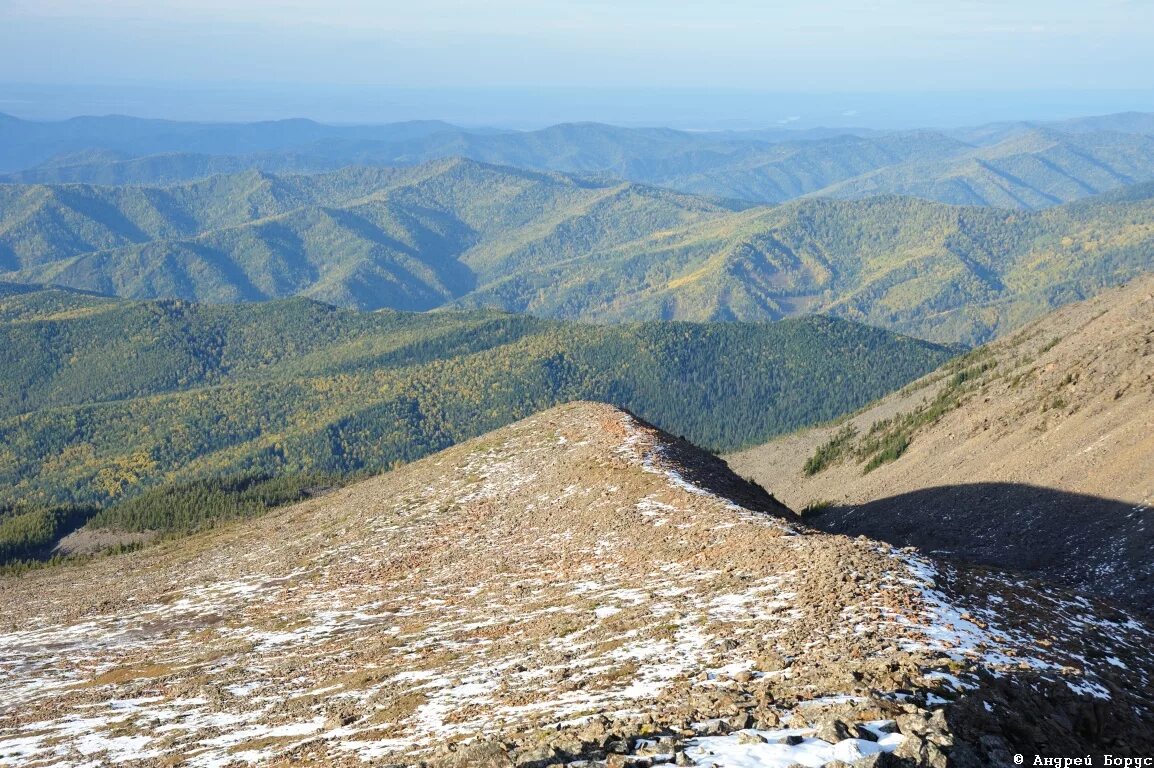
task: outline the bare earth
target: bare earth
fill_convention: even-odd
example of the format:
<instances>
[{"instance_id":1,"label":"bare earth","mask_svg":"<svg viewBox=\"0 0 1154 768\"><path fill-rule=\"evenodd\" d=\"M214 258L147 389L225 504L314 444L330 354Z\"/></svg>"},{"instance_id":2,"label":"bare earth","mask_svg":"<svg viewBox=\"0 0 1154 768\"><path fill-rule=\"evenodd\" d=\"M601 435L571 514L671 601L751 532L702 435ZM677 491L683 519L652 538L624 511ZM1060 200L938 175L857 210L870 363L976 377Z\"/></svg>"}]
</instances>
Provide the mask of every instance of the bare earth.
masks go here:
<instances>
[{"instance_id":1,"label":"bare earth","mask_svg":"<svg viewBox=\"0 0 1154 768\"><path fill-rule=\"evenodd\" d=\"M149 543L157 538L158 534L154 532L142 532L120 531L82 527L60 540L52 550L52 554L71 555L88 555L101 553L121 545L137 545Z\"/></svg>"}]
</instances>

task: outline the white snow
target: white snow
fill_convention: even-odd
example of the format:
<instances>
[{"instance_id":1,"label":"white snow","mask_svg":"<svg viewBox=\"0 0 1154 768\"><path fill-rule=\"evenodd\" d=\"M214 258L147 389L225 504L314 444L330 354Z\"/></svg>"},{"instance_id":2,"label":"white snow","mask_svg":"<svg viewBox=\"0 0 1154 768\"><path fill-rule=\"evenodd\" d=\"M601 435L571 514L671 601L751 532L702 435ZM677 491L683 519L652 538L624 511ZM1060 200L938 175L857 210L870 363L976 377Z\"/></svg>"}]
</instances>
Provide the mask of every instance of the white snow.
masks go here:
<instances>
[{"instance_id":1,"label":"white snow","mask_svg":"<svg viewBox=\"0 0 1154 768\"><path fill-rule=\"evenodd\" d=\"M876 752L893 752L901 742L902 736L894 734L886 734L877 742L859 739L846 739L834 745L811 736L812 729L781 729L777 730L748 730L724 736L694 738L687 743L685 754L698 766L710 768L787 768L796 765L818 768L834 760L850 763ZM740 733L757 735L765 739L764 743L740 743ZM802 737L802 741L794 746L784 742L787 736Z\"/></svg>"},{"instance_id":2,"label":"white snow","mask_svg":"<svg viewBox=\"0 0 1154 768\"><path fill-rule=\"evenodd\" d=\"M1089 679L1084 678L1078 681L1066 679L1064 682L1073 692L1082 695L1088 695L1096 698L1108 700L1112 698L1108 689L1099 683Z\"/></svg>"}]
</instances>

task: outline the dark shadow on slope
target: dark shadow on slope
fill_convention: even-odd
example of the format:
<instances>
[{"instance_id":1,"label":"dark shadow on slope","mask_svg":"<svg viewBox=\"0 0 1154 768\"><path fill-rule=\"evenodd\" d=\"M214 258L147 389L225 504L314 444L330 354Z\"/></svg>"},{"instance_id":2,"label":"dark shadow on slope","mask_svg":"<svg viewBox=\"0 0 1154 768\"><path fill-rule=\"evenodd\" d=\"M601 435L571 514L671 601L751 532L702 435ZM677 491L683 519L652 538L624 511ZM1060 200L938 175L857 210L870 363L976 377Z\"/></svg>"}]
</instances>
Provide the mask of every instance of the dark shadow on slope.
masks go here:
<instances>
[{"instance_id":1,"label":"dark shadow on slope","mask_svg":"<svg viewBox=\"0 0 1154 768\"><path fill-rule=\"evenodd\" d=\"M858 505L828 507L804 516L806 524L830 532L877 538L901 546L915 546L925 552L950 559L1023 572L1114 600L1150 614L1154 608L1154 509L1110 499L1021 484L1005 483L979 483L928 488Z\"/></svg>"},{"instance_id":2,"label":"dark shadow on slope","mask_svg":"<svg viewBox=\"0 0 1154 768\"><path fill-rule=\"evenodd\" d=\"M1021 637L1048 638L1071 655L1073 668L1026 664L995 674L985 670L977 672L973 687L964 692L946 691L944 697L955 702L941 711L952 737L948 765L958 768L1013 765L1012 754L1025 755L1025 765L1032 765L1035 755L1105 753L1128 756L1149 755L1154 748L1151 714L1154 698L1149 682L1151 625L1145 625L1111 604L1058 587L1017 589L1002 571L939 566L936 585L961 612L978 616L997 599L999 629ZM932 736L924 743L913 742L925 757L933 757ZM934 765L932 759L918 764Z\"/></svg>"},{"instance_id":3,"label":"dark shadow on slope","mask_svg":"<svg viewBox=\"0 0 1154 768\"><path fill-rule=\"evenodd\" d=\"M645 421L622 406L618 406L633 417L638 423L657 432L661 453L658 462L665 469L677 472L685 481L699 488L729 500L749 510L773 515L796 523L801 519L760 485L737 475L725 461L682 438L676 437Z\"/></svg>"},{"instance_id":4,"label":"dark shadow on slope","mask_svg":"<svg viewBox=\"0 0 1154 768\"><path fill-rule=\"evenodd\" d=\"M1149 704L1149 696L1141 692L1112 689L1108 698L1076 693L1062 680L1049 679L1035 671L1022 671L1011 675L993 676L985 672L979 674L978 686L941 711L953 744L943 750L935 750L931 733L927 739L913 737L921 761L907 760L904 765L934 765L935 752L948 754L947 765L959 768L983 768L987 766L1012 766L1014 754L1024 755L1025 765L1032 765L1036 755L1071 754L1110 754L1129 757L1148 755L1154 747L1149 718L1140 708Z\"/></svg>"}]
</instances>

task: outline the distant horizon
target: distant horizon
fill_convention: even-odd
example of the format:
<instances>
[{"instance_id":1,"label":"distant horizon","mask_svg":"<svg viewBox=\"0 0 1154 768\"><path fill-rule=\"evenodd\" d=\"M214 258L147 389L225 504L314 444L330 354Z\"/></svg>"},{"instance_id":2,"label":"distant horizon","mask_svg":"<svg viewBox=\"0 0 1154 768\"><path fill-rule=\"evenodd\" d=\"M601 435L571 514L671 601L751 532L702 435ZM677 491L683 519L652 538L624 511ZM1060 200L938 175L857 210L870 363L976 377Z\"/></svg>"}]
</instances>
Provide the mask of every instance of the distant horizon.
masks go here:
<instances>
[{"instance_id":1,"label":"distant horizon","mask_svg":"<svg viewBox=\"0 0 1154 768\"><path fill-rule=\"evenodd\" d=\"M0 112L25 120L52 121L81 117L119 116L210 123L245 122L305 119L331 125L369 125L420 120L440 120L465 128L537 129L564 123L591 122L630 127L665 127L686 130L842 129L903 130L924 128L946 130L1003 122L1044 122L1129 112L1154 112L1154 89L990 90L846 92L819 92L686 88L481 87L469 88L403 88L387 86L266 83L195 83L45 84L0 82Z\"/></svg>"}]
</instances>

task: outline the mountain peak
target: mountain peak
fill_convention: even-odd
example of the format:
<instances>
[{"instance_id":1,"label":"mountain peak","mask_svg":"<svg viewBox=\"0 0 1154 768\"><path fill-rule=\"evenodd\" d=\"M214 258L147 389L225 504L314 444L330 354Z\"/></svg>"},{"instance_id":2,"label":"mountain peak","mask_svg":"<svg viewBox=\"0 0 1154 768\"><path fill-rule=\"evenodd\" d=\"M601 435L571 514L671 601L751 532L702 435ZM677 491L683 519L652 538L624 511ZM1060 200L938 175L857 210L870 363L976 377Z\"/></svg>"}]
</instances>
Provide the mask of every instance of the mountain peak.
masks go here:
<instances>
[{"instance_id":1,"label":"mountain peak","mask_svg":"<svg viewBox=\"0 0 1154 768\"><path fill-rule=\"evenodd\" d=\"M19 740L0 719L0 748L26 762L137 758L219 764L233 759L332 762L378 759L409 764L531 766L604 758L608 752L684 754L683 764L713 765L708 754L842 759L891 749L914 760L940 760L944 743L992 762L1032 737L1000 730L998 713L1037 711L1039 743L1068 746L1071 724L1093 717L1103 742L1120 738L1140 752L1151 746L1134 713L1149 705L1145 681L1154 634L1124 614L1060 595L1045 595L995 572L969 573L870 541L810 532L761 490L727 472L722 462L614 407L580 402L555 408L374 479L254 520L112 560L3 580L0 646L10 712L19 712ZM1095 624L1095 633L1065 632L1074 621Z\"/></svg>"}]
</instances>

